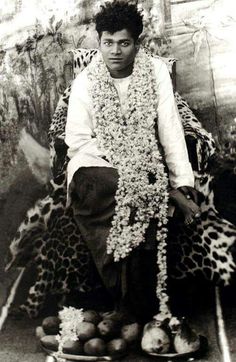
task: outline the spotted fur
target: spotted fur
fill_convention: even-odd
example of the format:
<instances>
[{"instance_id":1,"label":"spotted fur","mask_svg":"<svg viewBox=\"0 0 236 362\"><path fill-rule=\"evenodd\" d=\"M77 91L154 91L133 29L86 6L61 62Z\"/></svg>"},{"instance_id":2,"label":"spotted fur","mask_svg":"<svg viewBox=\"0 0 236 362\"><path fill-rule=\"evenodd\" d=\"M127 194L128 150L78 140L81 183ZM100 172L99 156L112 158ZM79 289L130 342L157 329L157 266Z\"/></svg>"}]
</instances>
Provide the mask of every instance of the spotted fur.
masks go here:
<instances>
[{"instance_id":1,"label":"spotted fur","mask_svg":"<svg viewBox=\"0 0 236 362\"><path fill-rule=\"evenodd\" d=\"M173 228L170 227L169 233L170 253L170 267L172 276L179 279L182 279L190 275L196 275L203 276L208 280L210 280L217 284L225 285L229 285L236 268L234 260L231 251L236 241L236 226L221 217L220 216L214 205L213 177L206 173L201 174L195 171L195 188L205 196L201 204L201 217L195 222L187 227L182 223L175 224Z\"/></svg>"},{"instance_id":2,"label":"spotted fur","mask_svg":"<svg viewBox=\"0 0 236 362\"><path fill-rule=\"evenodd\" d=\"M12 266L23 267L32 262L36 266L37 276L35 282L29 290L28 296L26 301L20 308L24 310L32 317L36 317L43 306L45 299L48 294L64 295L68 293L72 290L77 290L81 292L89 291L98 286L91 282L89 273L92 266L92 259L78 229L77 225L74 218L73 209L65 207L66 199L65 176L61 175L51 183L52 190L50 194L43 199L37 201L34 207L28 210L26 217L20 226L10 246L10 252L11 258L6 267L8 271Z\"/></svg>"}]
</instances>

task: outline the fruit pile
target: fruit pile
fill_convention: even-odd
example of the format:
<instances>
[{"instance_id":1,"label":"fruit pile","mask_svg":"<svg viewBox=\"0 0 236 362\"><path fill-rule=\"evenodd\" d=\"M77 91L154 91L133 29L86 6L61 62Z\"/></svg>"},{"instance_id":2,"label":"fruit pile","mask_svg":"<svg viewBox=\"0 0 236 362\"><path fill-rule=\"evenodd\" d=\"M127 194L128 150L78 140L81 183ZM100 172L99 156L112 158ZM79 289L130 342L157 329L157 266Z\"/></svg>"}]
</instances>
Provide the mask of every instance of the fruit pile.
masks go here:
<instances>
[{"instance_id":1,"label":"fruit pile","mask_svg":"<svg viewBox=\"0 0 236 362\"><path fill-rule=\"evenodd\" d=\"M83 321L78 323L76 330L76 334L78 338L76 341L68 341L63 344L63 353L77 355L100 356L110 355L111 356L117 356L125 354L129 351L131 347L140 344L142 328L138 323L126 319L121 313L115 312L99 313L93 310L88 310L83 312ZM36 334L39 339L42 346L46 349L52 351L58 351L58 343L56 336L59 332L61 322L59 317L46 317L43 321L41 326L36 328Z\"/></svg>"}]
</instances>

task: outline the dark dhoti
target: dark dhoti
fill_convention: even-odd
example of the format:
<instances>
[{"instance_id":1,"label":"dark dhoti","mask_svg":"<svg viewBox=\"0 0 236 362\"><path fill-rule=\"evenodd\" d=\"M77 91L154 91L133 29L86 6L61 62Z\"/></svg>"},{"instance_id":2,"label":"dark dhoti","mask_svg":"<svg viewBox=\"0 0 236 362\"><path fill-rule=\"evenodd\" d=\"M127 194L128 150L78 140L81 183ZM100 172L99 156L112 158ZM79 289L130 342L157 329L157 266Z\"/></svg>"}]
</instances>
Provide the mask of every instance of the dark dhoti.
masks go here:
<instances>
[{"instance_id":1,"label":"dark dhoti","mask_svg":"<svg viewBox=\"0 0 236 362\"><path fill-rule=\"evenodd\" d=\"M112 255L108 255L106 251L106 242L111 226L111 222L114 215L115 207L115 195L119 178L117 170L113 168L101 167L82 167L74 175L75 190L76 196L74 201L75 217L83 237L92 255L95 264L102 280L106 288L110 291L114 298L118 298L121 293L121 279L125 272L125 283L128 287L126 291L126 300L132 310L138 309L137 314L143 314L147 308L151 315L156 307L155 287L156 285L156 273L155 222L151 221L148 231L145 245L134 250L126 260L119 262L114 262Z\"/></svg>"}]
</instances>

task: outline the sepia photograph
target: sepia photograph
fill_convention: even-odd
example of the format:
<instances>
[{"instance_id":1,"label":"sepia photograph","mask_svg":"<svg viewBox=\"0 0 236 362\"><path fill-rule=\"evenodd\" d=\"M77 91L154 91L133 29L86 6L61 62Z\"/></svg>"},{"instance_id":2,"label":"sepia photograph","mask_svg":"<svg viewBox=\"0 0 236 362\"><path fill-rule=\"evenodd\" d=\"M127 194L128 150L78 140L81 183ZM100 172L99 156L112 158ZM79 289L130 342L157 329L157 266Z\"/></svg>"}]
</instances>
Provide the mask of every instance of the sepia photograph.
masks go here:
<instances>
[{"instance_id":1,"label":"sepia photograph","mask_svg":"<svg viewBox=\"0 0 236 362\"><path fill-rule=\"evenodd\" d=\"M1 0L0 9L0 362L42 362L109 361L138 362L167 361L236 362L236 42L236 0Z\"/></svg>"}]
</instances>

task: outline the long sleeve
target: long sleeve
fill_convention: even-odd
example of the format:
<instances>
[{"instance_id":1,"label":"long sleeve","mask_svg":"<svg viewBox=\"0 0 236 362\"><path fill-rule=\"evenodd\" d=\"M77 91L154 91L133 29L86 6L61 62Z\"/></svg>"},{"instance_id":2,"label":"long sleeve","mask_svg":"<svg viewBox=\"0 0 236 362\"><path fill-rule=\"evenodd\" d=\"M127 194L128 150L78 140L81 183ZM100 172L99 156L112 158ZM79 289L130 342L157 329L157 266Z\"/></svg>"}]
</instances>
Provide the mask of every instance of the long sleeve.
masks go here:
<instances>
[{"instance_id":1,"label":"long sleeve","mask_svg":"<svg viewBox=\"0 0 236 362\"><path fill-rule=\"evenodd\" d=\"M88 80L86 71L81 72L73 82L73 83L69 101L65 137L65 141L68 146L68 156L70 159L67 172L68 174L68 186L71 183L74 173L81 167L101 166L106 167L113 167L101 157L104 156L98 148L96 138L94 134L94 121L91 112L91 101L88 89Z\"/></svg>"},{"instance_id":2,"label":"long sleeve","mask_svg":"<svg viewBox=\"0 0 236 362\"><path fill-rule=\"evenodd\" d=\"M177 188L183 186L194 186L194 177L191 165L189 161L187 149L182 125L173 93L172 84L168 70L165 64L161 61L157 59L153 59L154 67L157 79L158 107L158 129L159 139L164 151L165 159L169 172L169 177L170 183L173 188Z\"/></svg>"}]
</instances>

